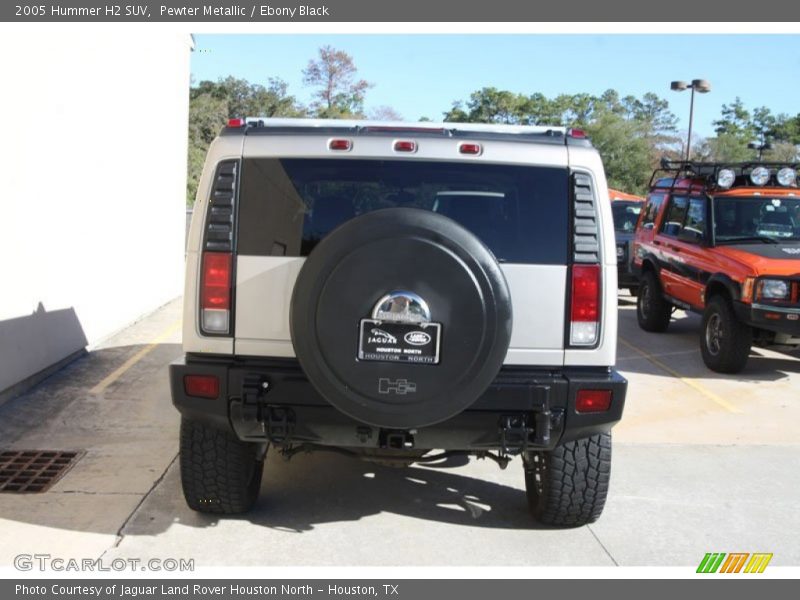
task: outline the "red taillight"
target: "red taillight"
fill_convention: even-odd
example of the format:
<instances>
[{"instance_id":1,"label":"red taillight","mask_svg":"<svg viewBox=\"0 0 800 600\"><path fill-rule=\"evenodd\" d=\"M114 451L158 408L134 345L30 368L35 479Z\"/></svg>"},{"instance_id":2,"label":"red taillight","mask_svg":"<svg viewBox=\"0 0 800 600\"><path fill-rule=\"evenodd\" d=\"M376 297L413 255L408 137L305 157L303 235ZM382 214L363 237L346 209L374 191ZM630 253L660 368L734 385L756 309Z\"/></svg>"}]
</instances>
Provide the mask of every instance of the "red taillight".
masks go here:
<instances>
[{"instance_id":1,"label":"red taillight","mask_svg":"<svg viewBox=\"0 0 800 600\"><path fill-rule=\"evenodd\" d=\"M481 145L476 143L463 143L459 145L459 153L463 154L474 155L480 155L482 150Z\"/></svg>"},{"instance_id":2,"label":"red taillight","mask_svg":"<svg viewBox=\"0 0 800 600\"><path fill-rule=\"evenodd\" d=\"M612 397L612 390L583 390L577 391L575 407L576 411L581 413L602 412L608 411L611 405Z\"/></svg>"},{"instance_id":3,"label":"red taillight","mask_svg":"<svg viewBox=\"0 0 800 600\"><path fill-rule=\"evenodd\" d=\"M328 146L330 150L335 151L347 151L351 150L352 146L352 141L348 139L333 139L329 141Z\"/></svg>"},{"instance_id":4,"label":"red taillight","mask_svg":"<svg viewBox=\"0 0 800 600\"><path fill-rule=\"evenodd\" d=\"M571 288L571 300L570 313L571 327L570 344L581 346L593 345L597 342L600 317L600 293L601 289L600 280L600 265L574 265L572 269Z\"/></svg>"},{"instance_id":5,"label":"red taillight","mask_svg":"<svg viewBox=\"0 0 800 600\"><path fill-rule=\"evenodd\" d=\"M201 309L217 309L230 310L230 302L231 271L232 257L230 253L205 252L203 256L203 268L201 290Z\"/></svg>"},{"instance_id":6,"label":"red taillight","mask_svg":"<svg viewBox=\"0 0 800 600\"><path fill-rule=\"evenodd\" d=\"M186 375L184 378L184 389L186 394L191 396L214 399L218 398L219 394L219 380L217 376L205 375Z\"/></svg>"},{"instance_id":7,"label":"red taillight","mask_svg":"<svg viewBox=\"0 0 800 600\"><path fill-rule=\"evenodd\" d=\"M232 118L228 120L228 127L235 128L240 128L245 126L246 124L246 120L242 118Z\"/></svg>"},{"instance_id":8,"label":"red taillight","mask_svg":"<svg viewBox=\"0 0 800 600\"><path fill-rule=\"evenodd\" d=\"M413 141L403 140L399 140L394 142L394 151L399 152L405 152L412 153L416 151L417 147L416 143Z\"/></svg>"},{"instance_id":9,"label":"red taillight","mask_svg":"<svg viewBox=\"0 0 800 600\"><path fill-rule=\"evenodd\" d=\"M201 327L204 332L214 334L229 334L230 324L232 265L232 254L220 252L207 252L203 254L200 295Z\"/></svg>"},{"instance_id":10,"label":"red taillight","mask_svg":"<svg viewBox=\"0 0 800 600\"><path fill-rule=\"evenodd\" d=\"M584 130L571 128L572 129L568 129L567 134L569 137L577 139L586 139L587 135Z\"/></svg>"}]
</instances>

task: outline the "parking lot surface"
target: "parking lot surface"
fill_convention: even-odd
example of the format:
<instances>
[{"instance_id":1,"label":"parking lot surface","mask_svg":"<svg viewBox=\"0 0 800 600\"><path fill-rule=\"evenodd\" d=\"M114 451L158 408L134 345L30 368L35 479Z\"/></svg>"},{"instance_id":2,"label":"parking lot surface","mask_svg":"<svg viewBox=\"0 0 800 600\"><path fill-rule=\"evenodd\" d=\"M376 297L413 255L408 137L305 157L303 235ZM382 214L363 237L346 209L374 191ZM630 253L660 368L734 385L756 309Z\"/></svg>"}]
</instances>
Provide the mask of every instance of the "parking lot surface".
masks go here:
<instances>
[{"instance_id":1,"label":"parking lot surface","mask_svg":"<svg viewBox=\"0 0 800 600\"><path fill-rule=\"evenodd\" d=\"M501 471L491 461L451 461L437 466L383 467L331 454L298 455L287 463L275 452L268 456L259 506L242 518L216 518L193 513L183 503L177 465L178 414L170 404L166 366L180 355L180 299L114 336L25 395L0 406L0 441L3 449L86 450L85 456L48 491L37 494L0 494L0 565L11 565L15 555L41 553L68 558L194 558L198 566L241 565L615 565L696 566L706 552L773 552L772 565L800 565L800 516L795 505L800 482L797 454L800 437L800 355L754 349L745 372L735 376L714 374L703 366L697 342L699 318L678 313L667 334L648 334L638 329L632 298L621 297L618 369L630 380L624 420L615 428L611 490L604 514L593 526L564 530L541 528L528 518L520 460Z\"/></svg>"}]
</instances>

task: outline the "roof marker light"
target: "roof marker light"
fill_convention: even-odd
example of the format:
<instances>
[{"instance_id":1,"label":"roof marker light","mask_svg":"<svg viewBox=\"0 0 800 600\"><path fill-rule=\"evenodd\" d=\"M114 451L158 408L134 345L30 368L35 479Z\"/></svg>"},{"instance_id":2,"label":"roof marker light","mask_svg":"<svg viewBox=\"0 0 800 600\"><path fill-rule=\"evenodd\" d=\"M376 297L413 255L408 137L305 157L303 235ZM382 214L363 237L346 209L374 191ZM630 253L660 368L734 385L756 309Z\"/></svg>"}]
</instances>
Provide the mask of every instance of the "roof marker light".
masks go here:
<instances>
[{"instance_id":1,"label":"roof marker light","mask_svg":"<svg viewBox=\"0 0 800 600\"><path fill-rule=\"evenodd\" d=\"M792 187L796 185L797 181L797 172L795 169L788 167L784 167L779 170L776 177L778 182L781 186L788 187Z\"/></svg>"},{"instance_id":2,"label":"roof marker light","mask_svg":"<svg viewBox=\"0 0 800 600\"><path fill-rule=\"evenodd\" d=\"M588 137L585 131L581 129L570 128L567 131L567 136L576 139L585 139Z\"/></svg>"},{"instance_id":3,"label":"roof marker light","mask_svg":"<svg viewBox=\"0 0 800 600\"><path fill-rule=\"evenodd\" d=\"M417 148L416 142L408 140L399 140L394 142L393 147L395 152L403 152L412 153L416 152Z\"/></svg>"},{"instance_id":4,"label":"roof marker light","mask_svg":"<svg viewBox=\"0 0 800 600\"><path fill-rule=\"evenodd\" d=\"M243 118L232 118L228 120L228 127L234 128L238 128L245 127L246 125L246 120Z\"/></svg>"},{"instance_id":5,"label":"roof marker light","mask_svg":"<svg viewBox=\"0 0 800 600\"><path fill-rule=\"evenodd\" d=\"M350 151L353 145L351 140L347 139L331 139L328 144L328 148L333 151Z\"/></svg>"},{"instance_id":6,"label":"roof marker light","mask_svg":"<svg viewBox=\"0 0 800 600\"><path fill-rule=\"evenodd\" d=\"M459 146L459 153L463 154L474 155L480 155L482 151L481 145L476 143L461 143Z\"/></svg>"},{"instance_id":7,"label":"roof marker light","mask_svg":"<svg viewBox=\"0 0 800 600\"><path fill-rule=\"evenodd\" d=\"M767 168L762 166L758 166L751 171L750 178L753 184L757 186L762 186L766 184L769 180L770 176L770 172Z\"/></svg>"},{"instance_id":8,"label":"roof marker light","mask_svg":"<svg viewBox=\"0 0 800 600\"><path fill-rule=\"evenodd\" d=\"M734 170L725 168L720 170L717 175L717 185L721 188L727 189L731 187L735 181L736 176Z\"/></svg>"}]
</instances>

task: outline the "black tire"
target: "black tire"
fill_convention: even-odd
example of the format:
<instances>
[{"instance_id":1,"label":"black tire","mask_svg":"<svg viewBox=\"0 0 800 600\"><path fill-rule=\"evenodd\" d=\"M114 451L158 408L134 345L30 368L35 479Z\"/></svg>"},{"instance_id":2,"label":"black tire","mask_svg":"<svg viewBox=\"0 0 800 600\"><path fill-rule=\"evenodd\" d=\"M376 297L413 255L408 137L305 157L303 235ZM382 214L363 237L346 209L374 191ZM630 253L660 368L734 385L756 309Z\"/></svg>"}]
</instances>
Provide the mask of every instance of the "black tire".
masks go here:
<instances>
[{"instance_id":1,"label":"black tire","mask_svg":"<svg viewBox=\"0 0 800 600\"><path fill-rule=\"evenodd\" d=\"M653 271L646 271L642 278L637 299L637 318L640 328L649 332L664 332L668 327L671 319L672 307L671 303L664 299L659 281Z\"/></svg>"},{"instance_id":2,"label":"black tire","mask_svg":"<svg viewBox=\"0 0 800 600\"><path fill-rule=\"evenodd\" d=\"M183 493L189 507L193 510L204 513L230 515L248 512L257 501L263 472L263 446L253 443L243 442L230 433L183 417L180 430L180 467Z\"/></svg>"},{"instance_id":3,"label":"black tire","mask_svg":"<svg viewBox=\"0 0 800 600\"><path fill-rule=\"evenodd\" d=\"M548 452L534 452L529 454L525 462L525 482L529 508L533 517L542 524L561 527L579 527L596 521L603 511L609 487L611 460L611 432L567 442Z\"/></svg>"},{"instance_id":4,"label":"black tire","mask_svg":"<svg viewBox=\"0 0 800 600\"><path fill-rule=\"evenodd\" d=\"M752 328L738 320L730 302L725 296L715 295L708 301L703 315L700 339L701 352L704 363L711 370L722 373L738 373L746 366L752 343Z\"/></svg>"}]
</instances>

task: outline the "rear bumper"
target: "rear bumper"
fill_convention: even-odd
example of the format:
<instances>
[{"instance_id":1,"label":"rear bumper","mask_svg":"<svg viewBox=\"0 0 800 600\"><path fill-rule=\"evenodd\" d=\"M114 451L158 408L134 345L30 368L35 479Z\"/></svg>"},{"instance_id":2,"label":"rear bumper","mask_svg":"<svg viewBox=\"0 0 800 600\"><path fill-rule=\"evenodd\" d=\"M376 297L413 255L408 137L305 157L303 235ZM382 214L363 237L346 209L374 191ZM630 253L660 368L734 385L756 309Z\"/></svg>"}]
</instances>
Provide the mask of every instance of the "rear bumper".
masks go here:
<instances>
[{"instance_id":1,"label":"rear bumper","mask_svg":"<svg viewBox=\"0 0 800 600\"><path fill-rule=\"evenodd\" d=\"M416 449L476 450L537 448L549 449L561 442L585 437L608 430L621 418L628 382L616 372L607 368L575 368L556 370L504 367L490 387L469 409L441 423L406 431L387 430L359 422L340 412L319 395L306 378L296 360L214 357L189 355L170 365L170 379L173 403L183 416L235 432L240 439L284 445L307 443L344 447L389 448L399 439L410 439ZM601 413L578 413L575 409L576 394L580 389L612 390L612 401L609 410ZM219 380L219 396L213 399L188 396L183 388L186 375L216 375Z\"/></svg>"}]
</instances>

